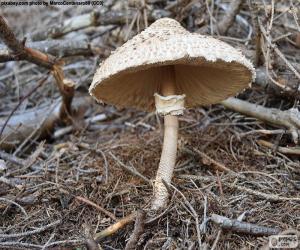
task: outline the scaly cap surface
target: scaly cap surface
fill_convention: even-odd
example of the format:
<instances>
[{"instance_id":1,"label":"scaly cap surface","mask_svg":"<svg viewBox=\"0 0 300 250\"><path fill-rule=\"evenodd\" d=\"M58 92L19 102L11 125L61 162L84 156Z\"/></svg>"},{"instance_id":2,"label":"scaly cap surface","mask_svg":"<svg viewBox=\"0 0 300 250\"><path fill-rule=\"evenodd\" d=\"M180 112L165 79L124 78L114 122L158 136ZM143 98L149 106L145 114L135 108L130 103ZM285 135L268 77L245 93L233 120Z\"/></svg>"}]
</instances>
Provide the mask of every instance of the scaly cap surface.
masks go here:
<instances>
[{"instance_id":1,"label":"scaly cap surface","mask_svg":"<svg viewBox=\"0 0 300 250\"><path fill-rule=\"evenodd\" d=\"M131 39L117 49L101 64L94 77L89 90L91 95L98 101L116 105L122 107L131 107L152 112L155 108L154 101L154 93L160 93L161 66L168 65L174 65L176 78L176 94L186 94L186 108L217 103L233 95L246 88L255 78L255 71L252 64L240 52L229 45L214 38L193 33L191 33L185 29L175 20L168 18L163 18L158 20L142 32Z\"/></svg>"}]
</instances>

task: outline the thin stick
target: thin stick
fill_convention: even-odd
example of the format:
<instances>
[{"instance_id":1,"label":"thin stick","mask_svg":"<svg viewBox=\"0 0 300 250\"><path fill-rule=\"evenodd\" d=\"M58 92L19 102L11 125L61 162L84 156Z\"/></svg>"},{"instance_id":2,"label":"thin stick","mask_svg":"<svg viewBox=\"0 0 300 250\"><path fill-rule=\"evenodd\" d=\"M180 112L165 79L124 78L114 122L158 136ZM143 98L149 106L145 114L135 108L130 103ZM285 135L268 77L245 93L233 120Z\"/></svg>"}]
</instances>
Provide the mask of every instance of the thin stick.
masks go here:
<instances>
[{"instance_id":1,"label":"thin stick","mask_svg":"<svg viewBox=\"0 0 300 250\"><path fill-rule=\"evenodd\" d=\"M184 148L183 150L188 153L194 155L195 155L194 151L195 152L203 158L210 162L214 167L215 169L220 171L223 172L231 173L236 174L234 171L226 167L225 165L218 162L213 159L203 152L195 148L194 148L191 150L187 148Z\"/></svg>"},{"instance_id":2,"label":"thin stick","mask_svg":"<svg viewBox=\"0 0 300 250\"><path fill-rule=\"evenodd\" d=\"M134 212L118 221L114 224L110 226L102 231L96 234L94 238L96 242L100 242L100 240L115 233L120 229L124 227L128 224L134 221L135 217L136 217L136 213Z\"/></svg>"},{"instance_id":3,"label":"thin stick","mask_svg":"<svg viewBox=\"0 0 300 250\"><path fill-rule=\"evenodd\" d=\"M61 245L59 246L68 245L82 245L86 242L83 240L63 240L61 241L56 241L48 244L47 246L48 248L52 246L56 246Z\"/></svg>"},{"instance_id":4,"label":"thin stick","mask_svg":"<svg viewBox=\"0 0 300 250\"><path fill-rule=\"evenodd\" d=\"M257 118L257 119L288 128L296 144L298 141L298 130L300 126L300 122L299 113L298 109L292 108L288 110L283 111L275 108L267 108L260 105L250 103L246 101L241 100L237 98L231 97L221 102L221 104L228 108L240 113Z\"/></svg>"},{"instance_id":5,"label":"thin stick","mask_svg":"<svg viewBox=\"0 0 300 250\"><path fill-rule=\"evenodd\" d=\"M17 189L20 190L24 189L23 188L23 186L21 185L16 184L15 182L10 179L5 178L7 177L1 176L0 177L0 182L1 182L7 185Z\"/></svg>"},{"instance_id":6,"label":"thin stick","mask_svg":"<svg viewBox=\"0 0 300 250\"><path fill-rule=\"evenodd\" d=\"M226 12L226 13L224 17L219 23L217 26L217 28L220 34L222 35L226 33L227 31L232 25L236 16L238 13L242 5L243 0L235 0L230 2L229 8Z\"/></svg>"},{"instance_id":7,"label":"thin stick","mask_svg":"<svg viewBox=\"0 0 300 250\"><path fill-rule=\"evenodd\" d=\"M26 162L26 161L22 159L7 153L3 151L0 151L0 158L11 163L21 167L25 166Z\"/></svg>"},{"instance_id":8,"label":"thin stick","mask_svg":"<svg viewBox=\"0 0 300 250\"><path fill-rule=\"evenodd\" d=\"M62 58L63 57L83 55L92 55L95 53L102 53L102 49L99 47L95 47L90 44L90 42L84 39L76 40L66 40L60 39L62 40L54 40L34 42L29 42L25 45L33 49L41 51L41 52L50 54L54 56ZM16 56L16 54L11 52L10 50L5 47L0 45L0 63L11 61L17 61L21 59L20 57Z\"/></svg>"},{"instance_id":9,"label":"thin stick","mask_svg":"<svg viewBox=\"0 0 300 250\"><path fill-rule=\"evenodd\" d=\"M170 184L171 187L181 195L184 200L185 204L187 205L195 220L195 224L197 235L198 242L200 250L202 248L201 235L199 225L200 225L198 215L193 207L181 191L177 189L174 185Z\"/></svg>"},{"instance_id":10,"label":"thin stick","mask_svg":"<svg viewBox=\"0 0 300 250\"><path fill-rule=\"evenodd\" d=\"M262 25L260 21L259 24L259 25L263 35L265 38L267 42L275 52L286 64L299 80L300 78L300 74L294 67L286 58L284 55L278 48L275 44L273 44L271 39L264 27ZM299 87L298 85L297 87Z\"/></svg>"},{"instance_id":11,"label":"thin stick","mask_svg":"<svg viewBox=\"0 0 300 250\"><path fill-rule=\"evenodd\" d=\"M235 184L231 184L225 183L223 184L232 188L238 189L240 191L249 193L253 195L261 197L267 200L274 201L296 201L300 202L300 197L284 197L274 194L269 194L254 190L241 186Z\"/></svg>"},{"instance_id":12,"label":"thin stick","mask_svg":"<svg viewBox=\"0 0 300 250\"><path fill-rule=\"evenodd\" d=\"M11 112L4 123L1 129L0 134L0 140L4 130L10 119L16 111L27 98L32 94L40 87L45 83L49 76L49 72L47 75L40 80L36 86L20 99L19 102ZM0 17L1 19L1 15Z\"/></svg>"},{"instance_id":13,"label":"thin stick","mask_svg":"<svg viewBox=\"0 0 300 250\"><path fill-rule=\"evenodd\" d=\"M259 226L254 224L238 221L239 220L230 219L226 217L215 214L212 214L211 219L211 221L221 226L221 228L235 232L242 233L251 234L249 235L264 236L275 235L279 233L280 229L261 226Z\"/></svg>"},{"instance_id":14,"label":"thin stick","mask_svg":"<svg viewBox=\"0 0 300 250\"><path fill-rule=\"evenodd\" d=\"M1 198L0 196L0 201L4 201L4 202L12 204L18 207L21 211L27 218L29 217L26 211L22 206L15 202L6 198ZM1 234L0 237L1 239Z\"/></svg>"},{"instance_id":15,"label":"thin stick","mask_svg":"<svg viewBox=\"0 0 300 250\"><path fill-rule=\"evenodd\" d=\"M94 207L100 211L102 212L113 220L116 221L117 219L114 214L113 214L102 207L91 201L85 198L80 196L76 196L75 199L79 201L83 202L90 205Z\"/></svg>"},{"instance_id":16,"label":"thin stick","mask_svg":"<svg viewBox=\"0 0 300 250\"><path fill-rule=\"evenodd\" d=\"M15 53L15 57L21 60L26 60L35 64L46 68L50 70L52 69L54 65L56 60L53 56L47 55L39 51L25 47L24 44L17 40L14 34L7 24L2 16L0 16L0 37L7 46Z\"/></svg>"},{"instance_id":17,"label":"thin stick","mask_svg":"<svg viewBox=\"0 0 300 250\"><path fill-rule=\"evenodd\" d=\"M13 249L25 248L26 249L42 249L43 246L34 244L19 242L14 241L12 242L0 242L0 247L4 247L9 248L13 247Z\"/></svg>"},{"instance_id":18,"label":"thin stick","mask_svg":"<svg viewBox=\"0 0 300 250\"><path fill-rule=\"evenodd\" d=\"M217 246L218 241L219 241L222 230L219 230L215 239L211 248L211 250L215 250Z\"/></svg>"},{"instance_id":19,"label":"thin stick","mask_svg":"<svg viewBox=\"0 0 300 250\"><path fill-rule=\"evenodd\" d=\"M250 11L252 21L255 37L255 57L254 59L255 67L257 67L263 64L261 57L262 55L261 36L261 31L259 27L258 20L258 9L257 2L252 0L248 0L249 3L248 3Z\"/></svg>"},{"instance_id":20,"label":"thin stick","mask_svg":"<svg viewBox=\"0 0 300 250\"><path fill-rule=\"evenodd\" d=\"M286 147L276 146L273 144L267 141L263 140L258 140L257 143L262 146L264 146L277 151L281 153L286 154L300 155L300 147Z\"/></svg>"},{"instance_id":21,"label":"thin stick","mask_svg":"<svg viewBox=\"0 0 300 250\"><path fill-rule=\"evenodd\" d=\"M137 213L135 223L134 230L129 240L126 245L125 250L131 250L136 249L136 246L140 236L144 231L145 221L146 213L142 210L138 210Z\"/></svg>"},{"instance_id":22,"label":"thin stick","mask_svg":"<svg viewBox=\"0 0 300 250\"><path fill-rule=\"evenodd\" d=\"M104 161L105 175L105 183L108 183L109 174L109 170L107 158L104 153L101 149L96 150L101 153L99 154L101 154Z\"/></svg>"},{"instance_id":23,"label":"thin stick","mask_svg":"<svg viewBox=\"0 0 300 250\"><path fill-rule=\"evenodd\" d=\"M61 222L61 220L58 220L54 222L39 228L34 230L21 233L9 234L0 234L0 238L8 239L12 238L23 237L39 233L44 231L48 229L49 228L59 225Z\"/></svg>"},{"instance_id":24,"label":"thin stick","mask_svg":"<svg viewBox=\"0 0 300 250\"><path fill-rule=\"evenodd\" d=\"M61 118L65 118L63 114L71 114L71 105L72 99L74 95L74 83L70 84L70 81L65 81L62 69L61 68L62 62L57 61L56 58L50 55L31 48L25 47L25 40L23 43L17 40L14 34L7 24L2 16L0 16L0 37L4 42L16 55L15 55L18 60L25 60L48 69L51 70L56 80L57 85L63 100L62 110L61 114Z\"/></svg>"},{"instance_id":25,"label":"thin stick","mask_svg":"<svg viewBox=\"0 0 300 250\"><path fill-rule=\"evenodd\" d=\"M55 233L51 234L50 238L48 240L44 245L42 249L42 250L46 250L48 246L54 237L55 235Z\"/></svg>"},{"instance_id":26,"label":"thin stick","mask_svg":"<svg viewBox=\"0 0 300 250\"><path fill-rule=\"evenodd\" d=\"M237 189L240 191L252 194L270 201L300 201L300 197L283 197L275 194L271 194L263 193L259 191L252 190L252 189L241 186L234 184L229 183L227 182L223 182L223 185L228 186L228 187ZM216 181L216 178L207 177L194 175L180 175L179 178L188 179L198 180L200 181L211 182Z\"/></svg>"},{"instance_id":27,"label":"thin stick","mask_svg":"<svg viewBox=\"0 0 300 250\"><path fill-rule=\"evenodd\" d=\"M144 176L135 169L131 167L126 166L122 161L111 152L109 152L109 154L123 169L129 173L140 178L146 182L146 183L151 185L152 184L150 180Z\"/></svg>"}]
</instances>

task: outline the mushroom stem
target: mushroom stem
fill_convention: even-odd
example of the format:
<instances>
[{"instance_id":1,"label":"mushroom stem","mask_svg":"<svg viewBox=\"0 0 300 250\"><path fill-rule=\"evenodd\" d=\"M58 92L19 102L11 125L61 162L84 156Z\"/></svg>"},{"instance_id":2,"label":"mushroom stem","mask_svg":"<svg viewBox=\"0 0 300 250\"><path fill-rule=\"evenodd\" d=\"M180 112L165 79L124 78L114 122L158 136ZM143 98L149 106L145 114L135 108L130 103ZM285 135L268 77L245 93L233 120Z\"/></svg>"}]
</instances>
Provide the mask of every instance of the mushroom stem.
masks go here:
<instances>
[{"instance_id":1,"label":"mushroom stem","mask_svg":"<svg viewBox=\"0 0 300 250\"><path fill-rule=\"evenodd\" d=\"M154 185L154 198L152 202L152 209L157 210L165 206L168 198L168 191L163 181L167 184L171 184L171 180L172 178L176 160L177 145L178 133L178 127L179 125L177 116L168 114L164 116L164 138L162 152L160 161ZM174 66L166 66L162 68L162 77L161 92L163 96L175 95L175 77Z\"/></svg>"}]
</instances>

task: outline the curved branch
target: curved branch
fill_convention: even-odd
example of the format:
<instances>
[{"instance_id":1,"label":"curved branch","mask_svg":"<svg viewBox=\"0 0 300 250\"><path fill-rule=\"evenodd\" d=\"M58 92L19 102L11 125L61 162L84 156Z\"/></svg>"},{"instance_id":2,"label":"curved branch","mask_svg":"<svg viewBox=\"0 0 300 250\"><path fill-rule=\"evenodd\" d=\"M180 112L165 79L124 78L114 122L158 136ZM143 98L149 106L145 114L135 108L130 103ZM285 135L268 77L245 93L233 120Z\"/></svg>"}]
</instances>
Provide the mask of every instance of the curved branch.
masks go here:
<instances>
[{"instance_id":1,"label":"curved branch","mask_svg":"<svg viewBox=\"0 0 300 250\"><path fill-rule=\"evenodd\" d=\"M221 102L222 105L237 112L250 116L254 117L260 120L265 121L277 125L285 127L289 130L292 136L295 143L298 143L300 124L300 113L298 109L294 108L289 109L284 111L274 108L267 108L260 105L254 104L235 98L231 97Z\"/></svg>"}]
</instances>

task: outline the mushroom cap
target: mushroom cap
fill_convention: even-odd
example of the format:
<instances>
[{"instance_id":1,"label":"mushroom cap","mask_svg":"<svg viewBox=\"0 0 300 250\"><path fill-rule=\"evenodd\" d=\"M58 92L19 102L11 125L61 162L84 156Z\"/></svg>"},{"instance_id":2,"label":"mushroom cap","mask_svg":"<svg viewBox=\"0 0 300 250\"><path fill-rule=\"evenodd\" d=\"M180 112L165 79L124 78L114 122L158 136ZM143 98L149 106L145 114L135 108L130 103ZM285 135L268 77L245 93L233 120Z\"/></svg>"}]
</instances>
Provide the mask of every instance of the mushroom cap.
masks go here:
<instances>
[{"instance_id":1,"label":"mushroom cap","mask_svg":"<svg viewBox=\"0 0 300 250\"><path fill-rule=\"evenodd\" d=\"M168 18L163 18L158 20L142 32L131 39L111 53L109 57L101 63L95 75L89 90L91 95L100 102L111 104L121 107L133 107L141 110L150 111L155 110L154 97L154 93L160 93L161 79L163 70L161 70L163 65L174 65L175 75L176 80L175 85L175 94L186 94L185 104L187 108L217 103L233 95L249 86L255 78L255 71L253 66L250 61L245 58L240 51L225 43L214 38L190 32L185 29L175 20Z\"/></svg>"}]
</instances>

